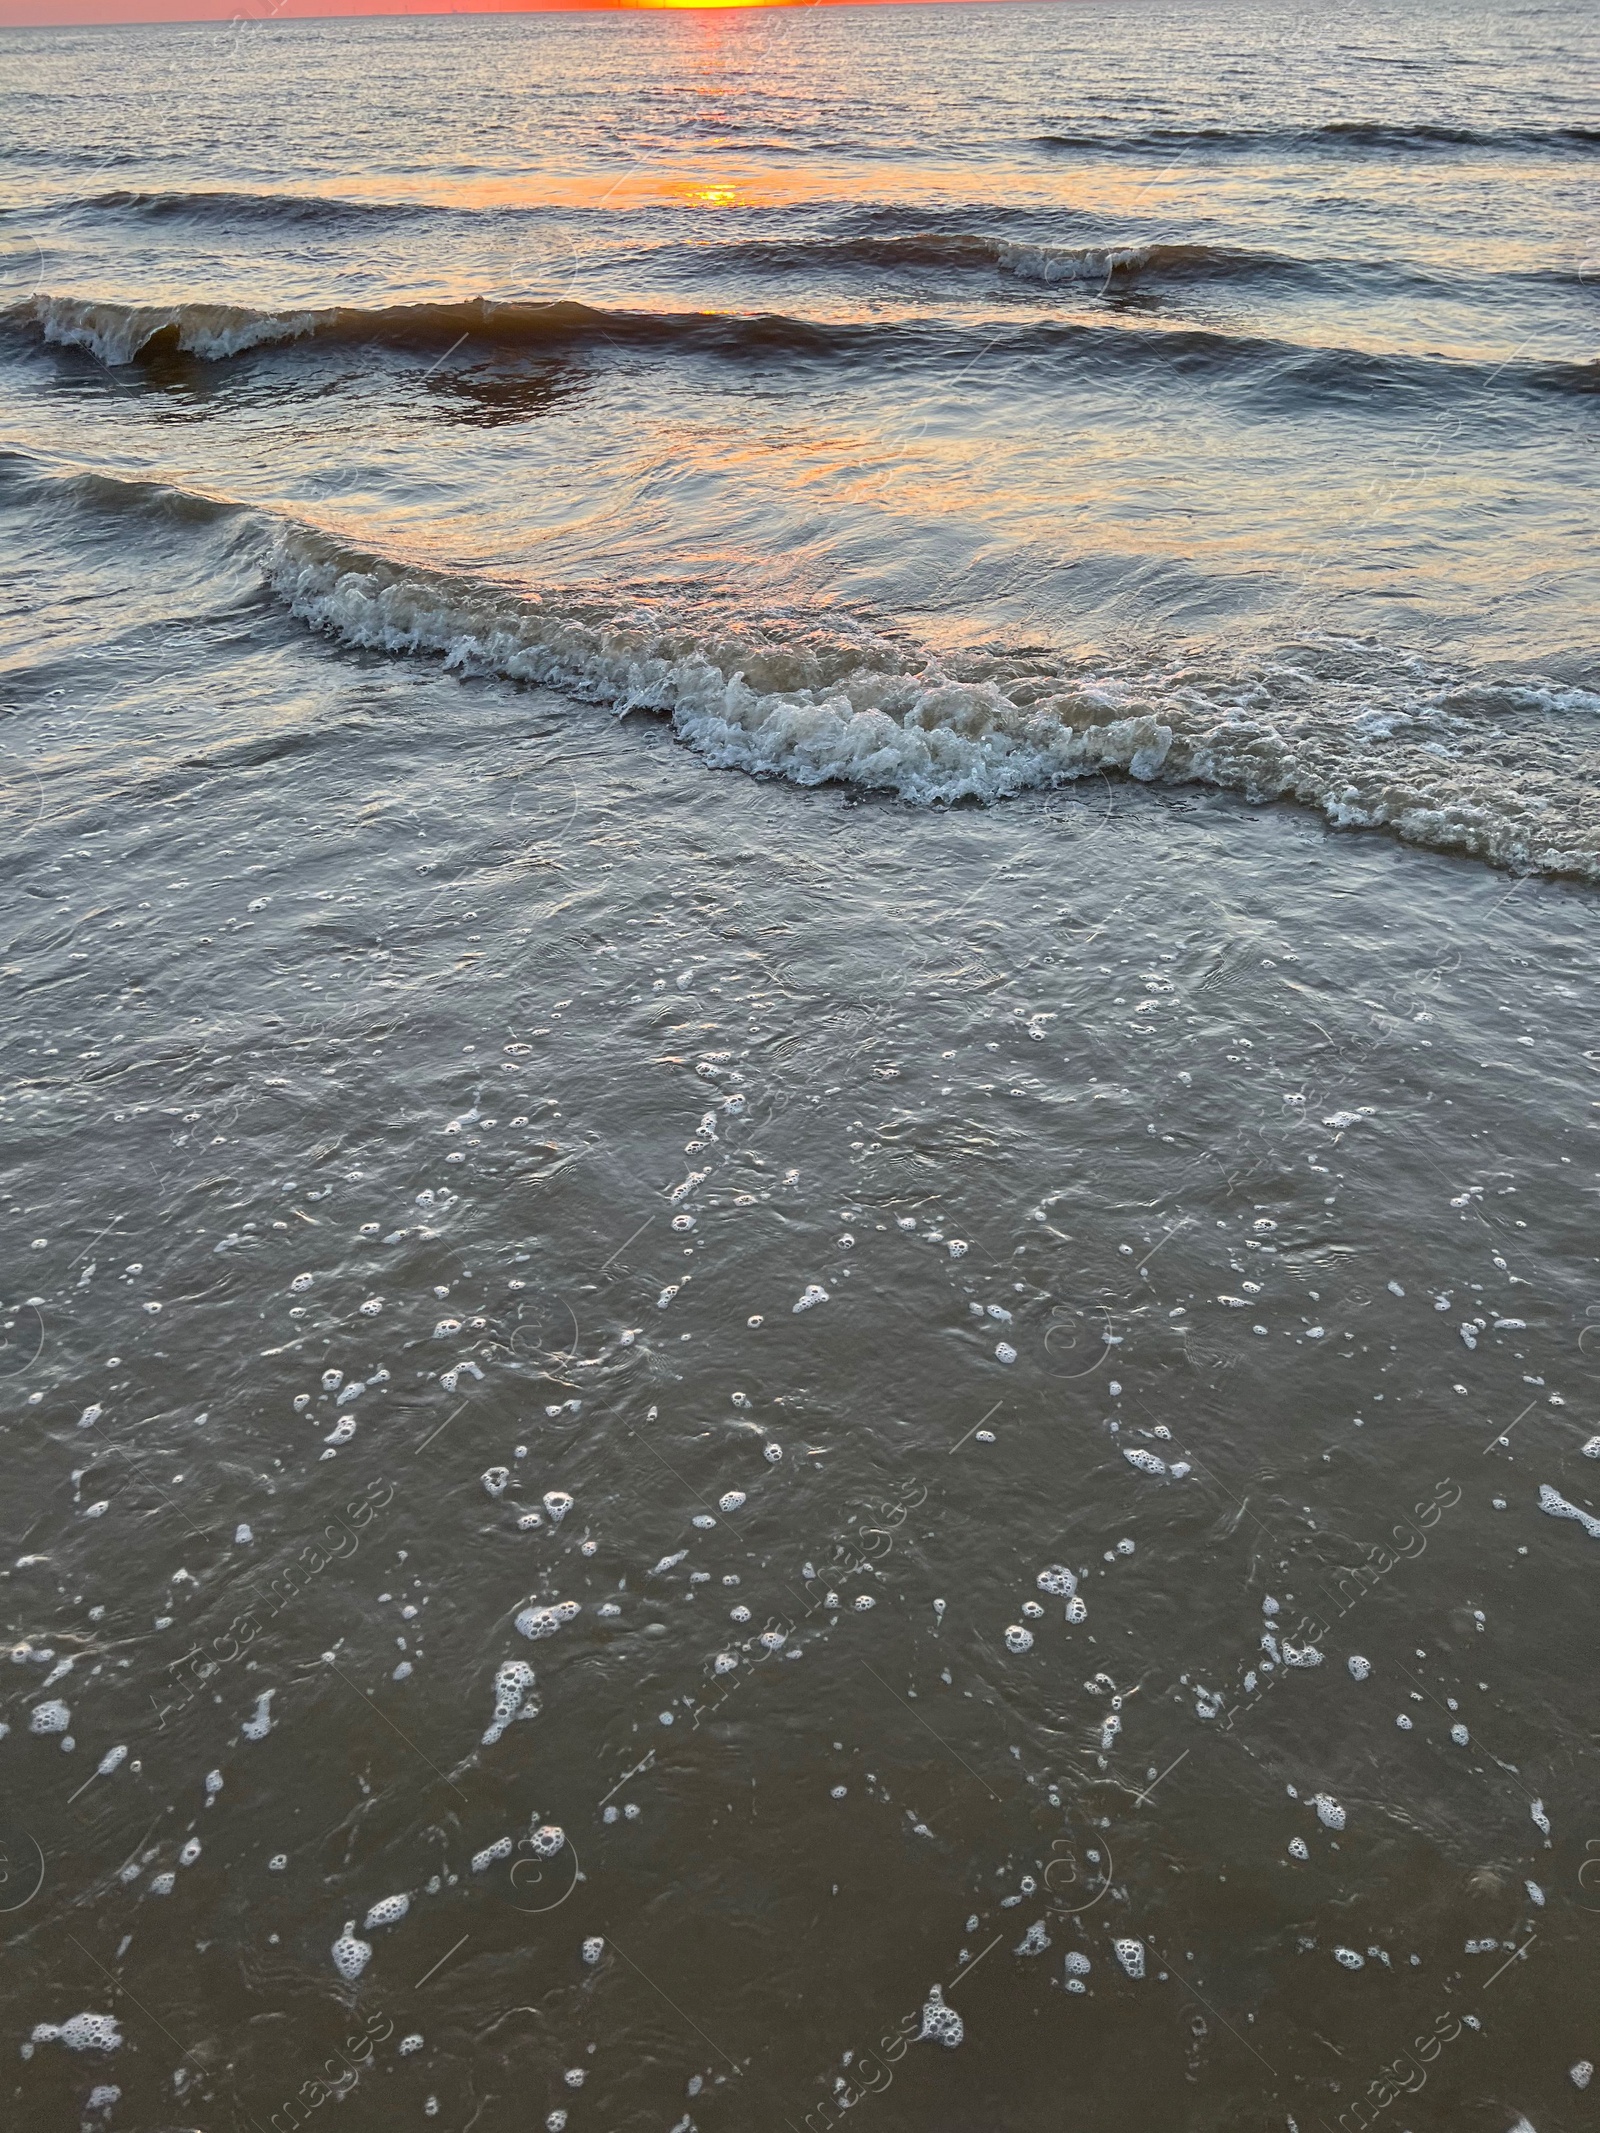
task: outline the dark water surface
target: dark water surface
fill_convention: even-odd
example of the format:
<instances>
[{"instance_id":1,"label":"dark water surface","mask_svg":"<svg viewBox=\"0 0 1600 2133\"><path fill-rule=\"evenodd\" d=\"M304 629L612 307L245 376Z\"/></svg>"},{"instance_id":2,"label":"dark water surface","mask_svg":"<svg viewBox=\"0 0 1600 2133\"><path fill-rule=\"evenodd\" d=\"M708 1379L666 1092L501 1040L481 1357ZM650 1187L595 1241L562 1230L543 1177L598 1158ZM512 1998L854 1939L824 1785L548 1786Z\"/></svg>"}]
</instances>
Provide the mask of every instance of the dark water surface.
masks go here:
<instances>
[{"instance_id":1,"label":"dark water surface","mask_svg":"<svg viewBox=\"0 0 1600 2133\"><path fill-rule=\"evenodd\" d=\"M1593 558L1595 104L1580 10L1032 8L406 21L8 36L0 390L5 1023L6 1691L0 1748L6 2124L129 2133L569 2127L571 2133L977 2129L1578 2129L1593 2122L1600 1948L1593 1585L1599 1561Z\"/></svg>"}]
</instances>

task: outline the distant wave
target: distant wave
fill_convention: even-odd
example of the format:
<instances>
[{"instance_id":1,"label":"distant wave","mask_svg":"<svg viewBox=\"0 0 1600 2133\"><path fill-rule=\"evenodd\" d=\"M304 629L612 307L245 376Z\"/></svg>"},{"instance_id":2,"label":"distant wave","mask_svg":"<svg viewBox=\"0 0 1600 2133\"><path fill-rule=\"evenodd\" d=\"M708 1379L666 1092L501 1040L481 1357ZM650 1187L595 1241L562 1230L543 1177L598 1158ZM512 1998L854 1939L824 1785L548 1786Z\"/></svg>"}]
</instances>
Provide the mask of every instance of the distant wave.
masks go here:
<instances>
[{"instance_id":1,"label":"distant wave","mask_svg":"<svg viewBox=\"0 0 1600 2133\"><path fill-rule=\"evenodd\" d=\"M977 348L992 354L1090 360L1115 369L1156 362L1174 376L1248 375L1258 387L1325 395L1477 392L1492 379L1501 393L1517 389L1582 394L1600 392L1600 361L1487 363L1313 346L1211 329L1033 318L962 325L931 319L822 321L781 314L605 310L568 300L541 304L477 299L454 303L269 310L205 302L136 307L106 300L39 294L3 313L0 320L33 329L48 343L84 348L111 367L178 352L217 361L258 349L308 342L451 349L465 341L512 349L651 347L747 360L939 358Z\"/></svg>"},{"instance_id":2,"label":"distant wave","mask_svg":"<svg viewBox=\"0 0 1600 2133\"><path fill-rule=\"evenodd\" d=\"M1600 148L1600 128L1568 127L1489 129L1435 122L1407 123L1337 119L1303 127L1225 128L1147 128L1127 133L1091 132L1050 132L1035 137L1038 147L1123 152L1232 149L1361 148L1395 151L1459 147L1493 149L1511 153L1591 153Z\"/></svg>"},{"instance_id":3,"label":"distant wave","mask_svg":"<svg viewBox=\"0 0 1600 2133\"><path fill-rule=\"evenodd\" d=\"M923 267L971 271L998 268L1025 280L1041 283L1102 282L1137 274L1159 275L1169 279L1236 280L1317 274L1318 265L1277 254L1211 244L1149 240L1119 245L1034 242L995 234L931 229L907 233L744 241L694 249L696 261L756 269L787 268L803 271L840 265L896 269Z\"/></svg>"},{"instance_id":4,"label":"distant wave","mask_svg":"<svg viewBox=\"0 0 1600 2133\"><path fill-rule=\"evenodd\" d=\"M284 226L334 223L346 220L406 219L444 212L428 203L393 203L308 194L219 191L149 191L117 189L67 203L70 211L129 216L140 220Z\"/></svg>"},{"instance_id":5,"label":"distant wave","mask_svg":"<svg viewBox=\"0 0 1600 2133\"><path fill-rule=\"evenodd\" d=\"M20 452L0 452L0 482L39 501L219 539L218 564L256 569L288 612L335 643L365 654L435 658L449 671L547 688L619 713L656 712L710 765L812 785L840 782L923 806L989 801L1109 772L1147 782L1210 784L1257 801L1295 800L1346 828L1386 828L1409 840L1510 867L1600 882L1600 787L1591 760L1600 696L1534 675L1505 680L1464 673L1372 643L1316 636L1249 660L1198 652L1123 660L1001 651L943 655L839 607L740 611L725 600L595 585L527 591L352 545L329 531L198 490L43 463Z\"/></svg>"}]
</instances>

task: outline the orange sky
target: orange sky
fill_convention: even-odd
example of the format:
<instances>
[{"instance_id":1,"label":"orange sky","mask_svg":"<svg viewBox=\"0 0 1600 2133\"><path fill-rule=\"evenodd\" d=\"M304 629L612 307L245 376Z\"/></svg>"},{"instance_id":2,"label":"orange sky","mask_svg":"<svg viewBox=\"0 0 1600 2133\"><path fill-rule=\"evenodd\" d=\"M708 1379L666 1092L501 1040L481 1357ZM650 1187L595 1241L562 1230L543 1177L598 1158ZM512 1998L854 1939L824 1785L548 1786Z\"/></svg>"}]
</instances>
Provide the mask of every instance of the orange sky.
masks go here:
<instances>
[{"instance_id":1,"label":"orange sky","mask_svg":"<svg viewBox=\"0 0 1600 2133\"><path fill-rule=\"evenodd\" d=\"M513 13L649 7L775 5L868 4L868 0L0 0L0 27L137 24L147 22L272 20L361 15Z\"/></svg>"}]
</instances>

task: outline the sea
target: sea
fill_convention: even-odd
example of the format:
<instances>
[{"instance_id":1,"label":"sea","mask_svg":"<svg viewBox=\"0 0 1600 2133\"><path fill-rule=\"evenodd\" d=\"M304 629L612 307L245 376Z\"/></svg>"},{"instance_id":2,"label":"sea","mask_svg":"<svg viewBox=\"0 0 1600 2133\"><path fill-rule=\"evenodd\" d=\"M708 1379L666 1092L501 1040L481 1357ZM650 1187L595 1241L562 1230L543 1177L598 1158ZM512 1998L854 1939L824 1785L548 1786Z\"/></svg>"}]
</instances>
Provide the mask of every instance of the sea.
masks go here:
<instances>
[{"instance_id":1,"label":"sea","mask_svg":"<svg viewBox=\"0 0 1600 2133\"><path fill-rule=\"evenodd\" d=\"M1591 11L1576 4L1001 2L299 19L0 32L0 1214L0 1524L0 2117L23 2133L823 2133L1131 2133L1576 2133L1600 2048L1600 1806L1596 1806L1600 1386L1596 411L1600 404L1600 102Z\"/></svg>"}]
</instances>

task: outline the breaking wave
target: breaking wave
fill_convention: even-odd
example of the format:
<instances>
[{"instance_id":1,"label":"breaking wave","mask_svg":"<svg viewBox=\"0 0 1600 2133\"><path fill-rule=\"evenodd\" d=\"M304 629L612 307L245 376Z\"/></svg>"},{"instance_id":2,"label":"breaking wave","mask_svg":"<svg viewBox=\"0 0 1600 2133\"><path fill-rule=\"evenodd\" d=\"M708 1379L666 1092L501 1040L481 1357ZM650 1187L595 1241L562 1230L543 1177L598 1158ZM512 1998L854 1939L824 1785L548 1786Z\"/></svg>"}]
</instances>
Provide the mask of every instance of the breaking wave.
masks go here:
<instances>
[{"instance_id":1,"label":"breaking wave","mask_svg":"<svg viewBox=\"0 0 1600 2133\"><path fill-rule=\"evenodd\" d=\"M1026 318L1013 323L954 324L940 319L821 321L779 313L675 312L595 308L572 300L499 302L482 298L458 302L268 310L212 302L145 306L41 293L0 316L37 332L46 343L84 348L109 367L180 352L211 361L300 342L454 349L464 343L514 350L656 348L762 362L777 356L825 359L967 356L971 351L1084 358L1117 367L1154 362L1173 375L1244 375L1262 387L1369 396L1379 391L1477 394L1491 379L1500 389L1585 394L1600 391L1600 361L1487 363L1326 347L1199 327ZM1011 270L1047 279L1073 271L1104 273L1119 255L1016 245Z\"/></svg>"},{"instance_id":2,"label":"breaking wave","mask_svg":"<svg viewBox=\"0 0 1600 2133\"><path fill-rule=\"evenodd\" d=\"M1599 694L1536 675L1486 676L1370 640L1311 634L1248 657L1215 645L1179 647L1168 657L981 650L940 656L905 632L840 608L742 606L737 591L718 597L600 585L531 591L351 546L331 532L212 493L41 462L28 453L1 451L0 480L72 510L158 522L182 540L218 540L217 567L250 572L298 620L336 644L365 653L438 659L448 671L552 690L617 713L654 712L707 764L811 786L837 782L920 806L989 801L1110 773L1149 783L1211 785L1257 802L1296 801L1346 829L1387 829L1409 841L1514 869L1600 882Z\"/></svg>"},{"instance_id":3,"label":"breaking wave","mask_svg":"<svg viewBox=\"0 0 1600 2133\"><path fill-rule=\"evenodd\" d=\"M1408 840L1515 868L1600 880L1600 791L1574 756L1571 722L1600 714L1600 696L1543 681L1485 682L1363 644L1320 637L1243 666L1213 656L1142 664L1038 659L1002 652L942 659L903 638L841 616L779 612L730 618L720 603L576 592L533 595L352 552L305 528L286 533L269 569L274 590L299 619L343 644L371 651L439 657L450 670L549 687L620 712L658 712L706 763L811 785L838 781L922 806L987 801L1114 771L1140 781L1207 783L1258 800L1298 800L1344 828L1389 828Z\"/></svg>"}]
</instances>

